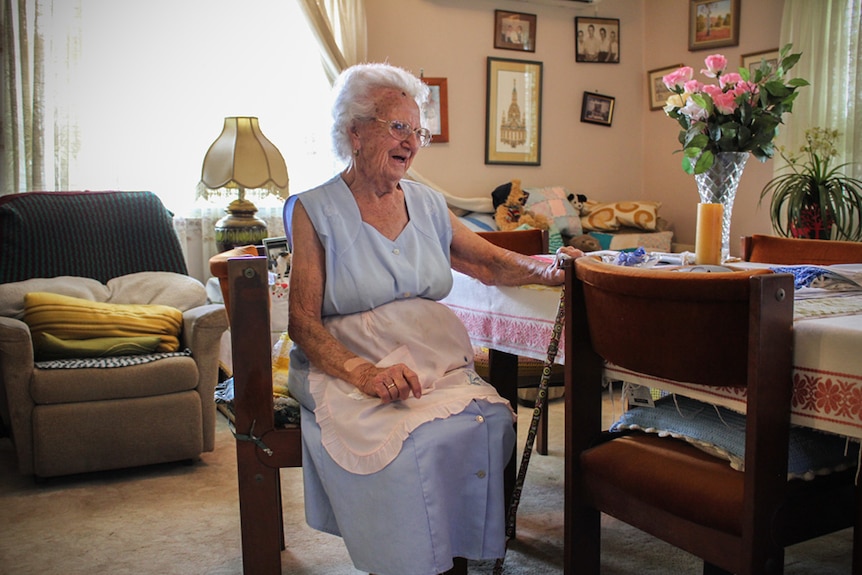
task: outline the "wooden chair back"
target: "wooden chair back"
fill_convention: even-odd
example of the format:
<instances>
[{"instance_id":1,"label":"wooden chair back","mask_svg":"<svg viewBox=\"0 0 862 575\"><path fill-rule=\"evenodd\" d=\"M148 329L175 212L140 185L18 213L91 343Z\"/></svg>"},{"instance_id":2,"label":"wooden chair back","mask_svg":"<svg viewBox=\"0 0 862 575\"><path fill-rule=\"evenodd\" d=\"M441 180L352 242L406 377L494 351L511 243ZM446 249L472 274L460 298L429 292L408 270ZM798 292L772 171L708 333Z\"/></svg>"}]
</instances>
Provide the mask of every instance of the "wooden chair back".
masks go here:
<instances>
[{"instance_id":1,"label":"wooden chair back","mask_svg":"<svg viewBox=\"0 0 862 575\"><path fill-rule=\"evenodd\" d=\"M789 265L809 264L816 265L828 265L850 263L862 263L862 242L838 241L790 238L761 235L744 236L741 240L741 251L744 261Z\"/></svg>"},{"instance_id":2,"label":"wooden chair back","mask_svg":"<svg viewBox=\"0 0 862 575\"><path fill-rule=\"evenodd\" d=\"M267 258L254 246L244 246L217 255L210 259L211 272L219 279L230 322L234 387L234 424L237 436L237 467L243 567L243 572L248 575L281 575L281 551L285 549L279 468L302 466L301 432L299 427L275 428L274 413L270 327L270 296Z\"/></svg>"},{"instance_id":3,"label":"wooden chair back","mask_svg":"<svg viewBox=\"0 0 862 575\"><path fill-rule=\"evenodd\" d=\"M477 235L496 245L515 252L527 255L548 254L549 238L547 230L533 229L526 229L524 230L496 231L488 232L477 232Z\"/></svg>"},{"instance_id":4,"label":"wooden chair back","mask_svg":"<svg viewBox=\"0 0 862 575\"><path fill-rule=\"evenodd\" d=\"M600 512L606 513L704 559L704 573L782 573L784 546L852 524L852 484L838 489L827 483L797 481L792 493L812 492L811 499L789 497L787 466L792 374L793 277L788 274L773 274L764 270L718 273L699 273L615 266L587 257L567 263L566 356L565 573L600 573ZM744 472L732 470L729 464L679 440L640 432L621 437L602 432L602 375L605 360L660 381L664 378L696 384L746 387L747 403Z\"/></svg>"},{"instance_id":5,"label":"wooden chair back","mask_svg":"<svg viewBox=\"0 0 862 575\"><path fill-rule=\"evenodd\" d=\"M228 260L235 258L242 258L263 256L263 246L257 246L249 245L238 247L222 252L211 257L209 261L210 272L214 277L218 279L225 307L229 318L231 307L230 303L231 297L228 268Z\"/></svg>"}]
</instances>

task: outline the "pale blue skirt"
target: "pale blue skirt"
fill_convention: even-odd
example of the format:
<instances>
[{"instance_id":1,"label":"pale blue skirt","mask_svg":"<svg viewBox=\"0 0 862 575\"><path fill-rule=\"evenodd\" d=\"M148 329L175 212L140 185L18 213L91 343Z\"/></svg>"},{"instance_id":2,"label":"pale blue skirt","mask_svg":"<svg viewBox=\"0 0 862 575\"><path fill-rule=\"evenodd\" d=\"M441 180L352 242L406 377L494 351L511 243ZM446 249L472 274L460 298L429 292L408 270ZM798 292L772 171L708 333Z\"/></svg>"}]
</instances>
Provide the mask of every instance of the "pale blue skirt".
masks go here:
<instances>
[{"instance_id":1,"label":"pale blue skirt","mask_svg":"<svg viewBox=\"0 0 862 575\"><path fill-rule=\"evenodd\" d=\"M302 408L303 466L306 520L313 528L342 537L356 569L380 575L437 575L453 567L452 558L495 559L505 554L505 531L504 468L512 455L516 438L511 413L506 405L477 400L470 403L464 411L444 419L435 419L419 426L404 442L400 454L381 471L368 475L353 474L337 465L322 446L319 428L311 411Z\"/></svg>"}]
</instances>

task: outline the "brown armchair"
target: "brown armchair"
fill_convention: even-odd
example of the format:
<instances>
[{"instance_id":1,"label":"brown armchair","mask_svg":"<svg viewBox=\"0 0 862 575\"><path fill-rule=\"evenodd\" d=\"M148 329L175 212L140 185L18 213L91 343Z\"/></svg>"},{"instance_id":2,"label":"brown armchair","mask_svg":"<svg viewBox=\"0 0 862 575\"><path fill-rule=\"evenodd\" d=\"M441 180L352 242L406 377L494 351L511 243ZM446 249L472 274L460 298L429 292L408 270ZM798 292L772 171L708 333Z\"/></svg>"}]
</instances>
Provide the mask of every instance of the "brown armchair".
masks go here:
<instances>
[{"instance_id":1,"label":"brown armchair","mask_svg":"<svg viewBox=\"0 0 862 575\"><path fill-rule=\"evenodd\" d=\"M787 479L792 367L793 280L791 274L773 274L766 270L720 273L684 273L613 266L583 257L567 268L566 367L565 573L600 573L600 512L610 515L704 559L704 574L782 574L786 546L854 525L854 469L806 480ZM603 361L654 377L705 385L747 388L744 471L733 470L728 462L677 439L639 432L603 433L600 424Z\"/></svg>"},{"instance_id":2,"label":"brown armchair","mask_svg":"<svg viewBox=\"0 0 862 575\"><path fill-rule=\"evenodd\" d=\"M36 192L0 196L0 416L15 445L20 473L45 477L195 459L203 452L214 450L215 430L214 388L217 382L219 341L228 324L223 306L207 304L205 287L188 275L170 215L158 198L149 192ZM180 351L166 356L145 354L129 359L64 360L54 363L36 362L30 325L24 321L24 296L33 292L49 292L107 304L162 304L181 310Z\"/></svg>"}]
</instances>

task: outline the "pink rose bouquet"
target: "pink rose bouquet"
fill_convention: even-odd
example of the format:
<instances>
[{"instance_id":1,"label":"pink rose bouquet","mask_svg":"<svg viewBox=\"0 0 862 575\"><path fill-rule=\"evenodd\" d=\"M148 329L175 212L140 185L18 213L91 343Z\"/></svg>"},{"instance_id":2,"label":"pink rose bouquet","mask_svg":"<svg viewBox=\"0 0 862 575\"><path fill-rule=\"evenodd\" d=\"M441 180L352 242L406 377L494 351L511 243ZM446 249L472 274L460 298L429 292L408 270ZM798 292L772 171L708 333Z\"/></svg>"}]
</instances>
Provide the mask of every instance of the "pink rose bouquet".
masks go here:
<instances>
[{"instance_id":1,"label":"pink rose bouquet","mask_svg":"<svg viewBox=\"0 0 862 575\"><path fill-rule=\"evenodd\" d=\"M682 167L689 174L701 174L713 165L716 152L750 152L761 162L773 157L775 150L773 142L784 113L790 113L799 88L809 84L806 80L799 78L791 79L786 85L783 80L784 74L797 63L802 54L789 54L792 46L788 44L781 50L777 64L771 65L765 61L753 72L741 67L738 72L727 72L727 59L718 53L705 58L705 68L700 71L705 77L714 79L715 83L704 84L694 78L694 70L690 67L682 67L663 77L664 84L673 93L668 99L664 109L668 116L676 120L682 128L679 135L683 154Z\"/></svg>"}]
</instances>

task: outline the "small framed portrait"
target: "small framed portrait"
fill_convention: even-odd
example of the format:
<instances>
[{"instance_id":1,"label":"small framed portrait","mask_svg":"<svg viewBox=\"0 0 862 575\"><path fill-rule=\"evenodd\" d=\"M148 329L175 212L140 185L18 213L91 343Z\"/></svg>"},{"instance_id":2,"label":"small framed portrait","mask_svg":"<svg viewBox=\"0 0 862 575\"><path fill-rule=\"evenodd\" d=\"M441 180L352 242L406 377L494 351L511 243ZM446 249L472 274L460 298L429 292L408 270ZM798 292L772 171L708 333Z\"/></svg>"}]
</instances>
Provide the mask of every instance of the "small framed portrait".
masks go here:
<instances>
[{"instance_id":1,"label":"small framed portrait","mask_svg":"<svg viewBox=\"0 0 862 575\"><path fill-rule=\"evenodd\" d=\"M422 126L430 130L432 135L431 144L449 142L448 116L448 91L446 78L431 78L422 76L422 81L429 86L430 90L429 98L421 110L421 120Z\"/></svg>"},{"instance_id":2,"label":"small framed portrait","mask_svg":"<svg viewBox=\"0 0 862 575\"><path fill-rule=\"evenodd\" d=\"M765 63L769 69L773 71L777 68L779 59L779 51L776 47L776 49L765 51L741 55L741 67L749 70L750 76L753 80L756 70L761 69L761 64Z\"/></svg>"},{"instance_id":3,"label":"small framed portrait","mask_svg":"<svg viewBox=\"0 0 862 575\"><path fill-rule=\"evenodd\" d=\"M604 18L575 17L575 33L576 43L575 48L576 62L601 63L620 63L620 19Z\"/></svg>"},{"instance_id":4,"label":"small framed portrait","mask_svg":"<svg viewBox=\"0 0 862 575\"><path fill-rule=\"evenodd\" d=\"M740 0L691 0L690 6L689 29L689 51L703 50L729 46L737 46L739 42L740 16Z\"/></svg>"},{"instance_id":5,"label":"small framed portrait","mask_svg":"<svg viewBox=\"0 0 862 575\"><path fill-rule=\"evenodd\" d=\"M675 64L677 65L668 66L648 71L648 83L649 105L650 110L659 110L664 107L669 96L673 94L665 85L662 79L666 75L674 71L683 66L683 64Z\"/></svg>"},{"instance_id":6,"label":"small framed portrait","mask_svg":"<svg viewBox=\"0 0 862 575\"><path fill-rule=\"evenodd\" d=\"M615 98L600 94L588 92L584 92L581 115L581 122L598 124L599 125L610 127L612 123L614 108Z\"/></svg>"},{"instance_id":7,"label":"small framed portrait","mask_svg":"<svg viewBox=\"0 0 862 575\"><path fill-rule=\"evenodd\" d=\"M494 44L494 48L530 52L535 52L536 40L536 27L537 19L536 15L523 13L495 10Z\"/></svg>"},{"instance_id":8,"label":"small framed portrait","mask_svg":"<svg viewBox=\"0 0 862 575\"><path fill-rule=\"evenodd\" d=\"M264 238L263 243L268 262L268 267L270 271L277 274L279 278L286 277L290 269L290 251L287 240L285 236L279 237Z\"/></svg>"},{"instance_id":9,"label":"small framed portrait","mask_svg":"<svg viewBox=\"0 0 862 575\"><path fill-rule=\"evenodd\" d=\"M485 164L499 164L540 165L541 138L542 62L538 62L488 57L487 62Z\"/></svg>"}]
</instances>

